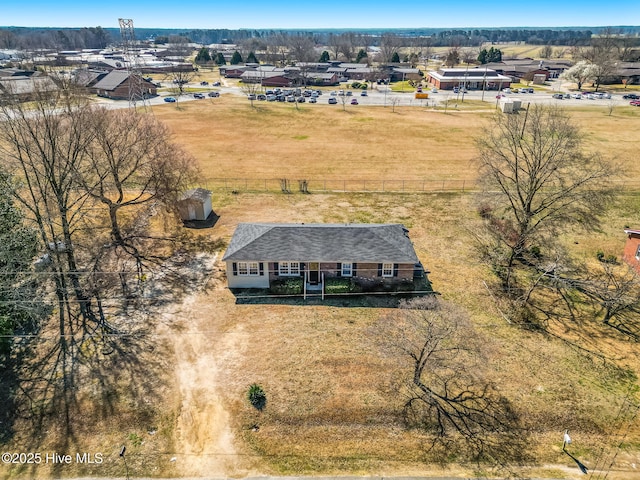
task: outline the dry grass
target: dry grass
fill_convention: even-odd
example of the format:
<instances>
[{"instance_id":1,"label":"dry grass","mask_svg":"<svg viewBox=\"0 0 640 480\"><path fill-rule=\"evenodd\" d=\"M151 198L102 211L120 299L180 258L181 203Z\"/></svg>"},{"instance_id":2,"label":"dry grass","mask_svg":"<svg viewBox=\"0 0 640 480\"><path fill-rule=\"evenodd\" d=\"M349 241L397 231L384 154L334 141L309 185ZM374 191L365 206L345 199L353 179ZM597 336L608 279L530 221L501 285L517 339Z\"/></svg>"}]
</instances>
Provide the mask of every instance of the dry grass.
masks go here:
<instances>
[{"instance_id":1,"label":"dry grass","mask_svg":"<svg viewBox=\"0 0 640 480\"><path fill-rule=\"evenodd\" d=\"M349 306L349 302L326 305L238 305L228 291L215 290L209 300L216 308L209 321L219 323L230 333L241 331L245 339L225 373L225 400L247 449L263 458L262 470L283 473L413 473L423 471L430 456L419 447L425 440L420 434L400 429L395 416L400 401L384 389L390 372L364 332L386 309ZM507 323L481 282L488 274L474 260L468 233L475 226L474 199L469 195L361 194L339 195L230 195L219 193L213 201L220 219L212 234L229 239L238 221L317 222L401 222L409 227L419 257L430 271L435 290L467 309L494 352L490 361L494 379L537 434L530 447L541 463L569 464L558 447L559 432L568 427L579 433L586 459L611 458L614 444L605 441L629 383L625 368L635 372L640 368L633 347L596 329L584 335L592 340L582 346L602 353L609 360L603 363L568 343L521 330ZM346 112L321 106L305 106L298 111L289 105L260 104L254 111L241 99L225 98L220 102L187 104L179 111L168 105L156 110L156 115L169 123L178 141L185 144L201 163L205 178L224 176L315 178L453 178L473 180L473 136L490 115L486 112L445 114L418 109L361 108ZM640 181L632 134L639 127L640 116L631 108L617 109L611 117L601 108L571 111L574 120L585 128L587 148L617 159L631 184ZM620 253L625 237L620 233L624 224L637 222L638 197L628 194L618 208L609 213L600 232L587 237L575 231L566 238L577 254L591 259L597 250ZM243 400L249 383L262 383L268 398L267 409L258 415ZM637 452L639 433L636 423L629 438L632 452ZM620 464L625 468L635 460L633 454ZM248 428L257 422L261 426L257 433ZM568 331L558 331L570 340L574 338Z\"/></svg>"},{"instance_id":2,"label":"dry grass","mask_svg":"<svg viewBox=\"0 0 640 480\"><path fill-rule=\"evenodd\" d=\"M265 460L264 470L282 473L417 473L429 463L429 454L420 447L426 440L422 434L403 430L396 416L401 401L385 388L390 377L402 374L383 362L365 331L370 324L386 313L385 309L350 306L348 301L324 305L238 305L228 291L215 290L209 301L218 308L210 317L211 325L224 325L230 335L241 330L246 340L225 372L226 402L249 449ZM220 195L216 200L221 218L214 230L228 238L237 222L254 220L291 222L350 221L365 217L370 221L404 222L409 228L420 258L433 273L429 275L439 293L468 309L493 352L490 361L493 378L536 433L530 447L541 463L564 463L557 439L563 428L570 428L580 436L586 457L593 463L630 380L613 363L598 361L565 343L511 326L500 315L481 281L487 273L474 262L467 231L474 226L472 197L462 195ZM635 372L639 367L630 346L616 339L605 345L602 337L582 347L597 349L613 358L624 359ZM244 399L248 385L255 382L262 384L269 399L264 413L253 412ZM592 256L602 240L611 241L608 231L580 246ZM610 220L615 223L632 211L631 206ZM619 234L615 248L621 249L623 238ZM261 427L256 433L249 428L256 423ZM632 438L635 443L640 432L634 429ZM604 450L607 455L612 451L610 443Z\"/></svg>"},{"instance_id":3,"label":"dry grass","mask_svg":"<svg viewBox=\"0 0 640 480\"><path fill-rule=\"evenodd\" d=\"M401 400L388 389L388 377L402 374L379 356L366 329L389 311L385 308L356 306L346 298L331 302L242 304L225 288L221 264L207 291L195 299L196 313L169 325L171 336L202 335L207 349L216 353L222 405L231 413L238 453L238 469L228 472L231 476L246 472L298 474L322 474L423 475L427 471L448 475L469 474L469 469L438 470L425 448L425 435L404 429L396 416ZM605 362L560 339L522 330L507 322L481 281L489 276L474 256L469 234L477 225L474 198L466 194L231 194L215 191L213 205L220 218L214 228L195 233L229 240L238 222L400 222L407 226L421 262L430 270L434 287L445 298L467 309L492 353L489 359L490 375L535 433L530 449L540 463L535 476L573 475L561 466L572 467L560 450L561 432L569 427L586 464L612 460L619 438L609 438L621 401L632 378L624 374L640 371L636 347L595 327L583 333L588 342L579 346L598 351L607 357ZM280 178L441 179L475 179L473 137L488 118L489 112L441 113L418 108L362 107L347 112L324 105L303 105L299 111L289 104L259 104L255 110L243 99L224 96L219 99L156 107L153 114L168 123L178 141L196 157L203 171L203 182L218 177ZM631 182L640 182L633 139L640 126L640 115L634 110L620 108L610 117L602 109L576 110L571 114L585 129L588 147L616 158ZM181 472L181 465L167 465L167 456L183 453L175 429L180 412L175 396L180 396L162 365L148 375L159 375L165 384L164 400L153 401L157 426L165 443L145 437L150 443L139 452L148 463L135 465L134 474L168 475ZM624 224L637 223L640 197L629 193L615 210L608 213L600 230L588 237L573 231L565 239L576 254L592 259L598 249L615 254L622 251ZM118 416L94 422L75 439L91 448L112 448L112 470L99 470L100 474L117 474L117 451L110 445L123 443L131 430L145 432L131 420L137 405L123 395ZM626 439L628 450L617 457L616 468L639 462L640 430L636 421ZM267 391L267 408L259 414L246 403L246 388L256 381ZM573 332L560 330L556 333L574 340ZM183 331L184 322L193 322L193 331ZM163 350L170 362L171 350ZM562 465L547 468L546 463Z\"/></svg>"},{"instance_id":4,"label":"dry grass","mask_svg":"<svg viewBox=\"0 0 640 480\"><path fill-rule=\"evenodd\" d=\"M472 162L475 152L473 140L480 126L485 124L492 113L492 104L487 104L487 110L458 112L450 108L446 113L418 107L399 107L394 114L391 108L359 106L342 111L341 105L302 105L298 111L290 104L256 102L253 110L246 99L224 95L217 99L163 106L154 109L154 114L169 124L178 142L182 144L197 158L202 170L203 183L210 179L227 177L255 179L368 180L472 181L477 177ZM570 111L577 123L584 127L587 138L586 145L616 159L624 168L625 177L640 181L640 165L633 160L638 150L632 132L640 130L640 109L629 107L617 107L611 116L604 105Z\"/></svg>"}]
</instances>

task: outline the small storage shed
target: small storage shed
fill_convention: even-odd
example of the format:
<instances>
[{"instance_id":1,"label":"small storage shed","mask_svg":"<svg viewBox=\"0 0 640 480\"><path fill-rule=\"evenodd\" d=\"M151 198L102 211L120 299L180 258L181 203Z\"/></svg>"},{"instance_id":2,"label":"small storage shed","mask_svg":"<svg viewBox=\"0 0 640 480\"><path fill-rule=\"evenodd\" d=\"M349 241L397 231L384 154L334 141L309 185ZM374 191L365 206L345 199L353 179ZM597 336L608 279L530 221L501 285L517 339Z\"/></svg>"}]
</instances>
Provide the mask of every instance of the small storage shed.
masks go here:
<instances>
[{"instance_id":1,"label":"small storage shed","mask_svg":"<svg viewBox=\"0 0 640 480\"><path fill-rule=\"evenodd\" d=\"M211 191L201 188L187 190L178 201L178 208L180 216L183 221L190 221L195 220L202 221L207 220L212 211L212 206Z\"/></svg>"}]
</instances>

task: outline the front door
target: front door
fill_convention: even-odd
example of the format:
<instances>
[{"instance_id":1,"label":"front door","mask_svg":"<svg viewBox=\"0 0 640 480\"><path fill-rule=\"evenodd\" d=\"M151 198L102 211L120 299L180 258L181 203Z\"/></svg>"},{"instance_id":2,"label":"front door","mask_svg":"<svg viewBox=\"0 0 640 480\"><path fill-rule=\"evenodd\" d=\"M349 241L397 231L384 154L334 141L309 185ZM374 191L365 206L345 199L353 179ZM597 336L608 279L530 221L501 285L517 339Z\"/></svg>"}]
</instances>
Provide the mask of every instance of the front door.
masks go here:
<instances>
[{"instance_id":1,"label":"front door","mask_svg":"<svg viewBox=\"0 0 640 480\"><path fill-rule=\"evenodd\" d=\"M319 263L317 262L310 262L308 267L309 275L309 283L314 285L318 284L319 280Z\"/></svg>"}]
</instances>

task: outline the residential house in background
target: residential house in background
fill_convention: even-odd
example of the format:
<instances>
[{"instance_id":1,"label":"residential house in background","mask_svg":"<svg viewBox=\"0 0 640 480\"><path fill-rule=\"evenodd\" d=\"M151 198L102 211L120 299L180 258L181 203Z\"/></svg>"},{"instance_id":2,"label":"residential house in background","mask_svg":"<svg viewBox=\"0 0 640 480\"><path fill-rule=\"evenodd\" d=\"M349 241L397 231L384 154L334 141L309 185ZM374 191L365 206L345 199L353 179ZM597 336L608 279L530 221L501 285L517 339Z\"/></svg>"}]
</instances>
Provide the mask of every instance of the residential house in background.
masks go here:
<instances>
[{"instance_id":1,"label":"residential house in background","mask_svg":"<svg viewBox=\"0 0 640 480\"><path fill-rule=\"evenodd\" d=\"M157 95L157 86L152 82L140 77L134 78L135 74L131 74L124 70L112 70L90 88L90 91L102 97L118 100L125 100L129 99L130 85L131 81L137 81L141 82L141 90L146 98L152 97Z\"/></svg>"},{"instance_id":2,"label":"residential house in background","mask_svg":"<svg viewBox=\"0 0 640 480\"><path fill-rule=\"evenodd\" d=\"M623 230L628 235L623 254L623 260L638 271L640 274L640 229L628 229Z\"/></svg>"},{"instance_id":3,"label":"residential house in background","mask_svg":"<svg viewBox=\"0 0 640 480\"><path fill-rule=\"evenodd\" d=\"M327 278L346 277L362 283L375 282L380 285L392 286L404 282L413 282L415 275L425 275L408 235L408 231L402 224L289 224L267 223L239 223L222 260L226 263L227 279L229 288L269 288L276 280L294 277L303 278L307 289L321 288Z\"/></svg>"}]
</instances>

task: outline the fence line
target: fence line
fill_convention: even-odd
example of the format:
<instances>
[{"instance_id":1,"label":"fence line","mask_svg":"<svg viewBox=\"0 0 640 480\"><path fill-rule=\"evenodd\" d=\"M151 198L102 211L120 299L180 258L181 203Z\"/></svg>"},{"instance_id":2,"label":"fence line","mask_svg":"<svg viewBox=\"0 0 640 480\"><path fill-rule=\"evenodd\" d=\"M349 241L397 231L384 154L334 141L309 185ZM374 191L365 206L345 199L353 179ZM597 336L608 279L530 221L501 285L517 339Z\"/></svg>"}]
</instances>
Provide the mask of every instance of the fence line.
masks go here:
<instances>
[{"instance_id":1,"label":"fence line","mask_svg":"<svg viewBox=\"0 0 640 480\"><path fill-rule=\"evenodd\" d=\"M228 193L423 193L446 192L471 192L480 190L480 185L474 180L455 179L435 180L409 179L394 180L386 179L313 179L263 178L212 178L199 185L212 191L220 191ZM632 182L625 181L617 183L621 190L628 192L640 191L640 182Z\"/></svg>"},{"instance_id":2,"label":"fence line","mask_svg":"<svg viewBox=\"0 0 640 480\"><path fill-rule=\"evenodd\" d=\"M230 193L364 193L414 193L448 191L463 192L477 189L476 183L468 180L431 180L409 179L400 180L360 179L315 179L257 178L213 178L206 181L203 187L213 191L222 191Z\"/></svg>"}]
</instances>

